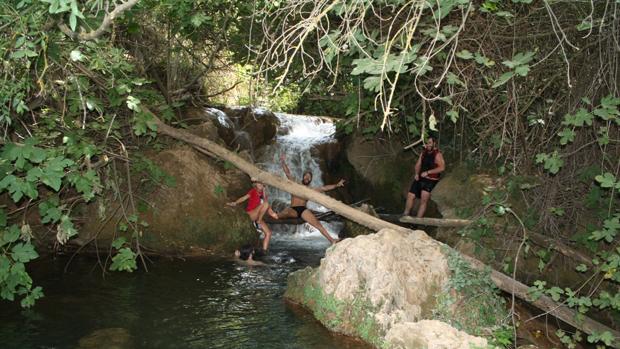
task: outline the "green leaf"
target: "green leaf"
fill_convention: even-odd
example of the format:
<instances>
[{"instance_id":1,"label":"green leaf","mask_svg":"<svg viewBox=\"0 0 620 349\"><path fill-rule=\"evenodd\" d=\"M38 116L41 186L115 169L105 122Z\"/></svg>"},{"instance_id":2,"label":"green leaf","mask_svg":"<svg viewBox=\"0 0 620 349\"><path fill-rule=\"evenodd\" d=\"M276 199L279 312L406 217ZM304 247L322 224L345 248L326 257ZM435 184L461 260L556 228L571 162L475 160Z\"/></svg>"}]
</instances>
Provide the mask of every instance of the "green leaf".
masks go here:
<instances>
[{"instance_id":1,"label":"green leaf","mask_svg":"<svg viewBox=\"0 0 620 349\"><path fill-rule=\"evenodd\" d=\"M527 75L529 71L529 65L519 65L521 66L517 66L514 71L515 73L516 74L523 77L527 76Z\"/></svg>"},{"instance_id":2,"label":"green leaf","mask_svg":"<svg viewBox=\"0 0 620 349\"><path fill-rule=\"evenodd\" d=\"M459 116L458 111L453 109L447 112L446 115L450 117L450 119L454 124L457 121Z\"/></svg>"},{"instance_id":3,"label":"green leaf","mask_svg":"<svg viewBox=\"0 0 620 349\"><path fill-rule=\"evenodd\" d=\"M19 239L20 235L20 230L18 226L16 225L11 225L8 229L1 231L3 235L0 235L0 246L2 246L13 243Z\"/></svg>"},{"instance_id":4,"label":"green leaf","mask_svg":"<svg viewBox=\"0 0 620 349\"><path fill-rule=\"evenodd\" d=\"M524 65L530 62L533 58L535 54L535 52L533 51L529 51L524 53L519 53L514 56L513 56L512 60L506 60L501 63L512 69L516 68L517 66Z\"/></svg>"},{"instance_id":5,"label":"green leaf","mask_svg":"<svg viewBox=\"0 0 620 349\"><path fill-rule=\"evenodd\" d=\"M605 174L595 176L595 180L600 183L601 187L606 188L611 188L616 186L616 180L615 176L611 173L609 172L603 173Z\"/></svg>"},{"instance_id":6,"label":"green leaf","mask_svg":"<svg viewBox=\"0 0 620 349\"><path fill-rule=\"evenodd\" d=\"M503 17L507 18L514 17L514 16L511 12L507 11L499 11L495 13L496 16Z\"/></svg>"},{"instance_id":7,"label":"green leaf","mask_svg":"<svg viewBox=\"0 0 620 349\"><path fill-rule=\"evenodd\" d=\"M579 31L582 31L589 30L592 28L593 24L591 20L589 19L584 19L580 24L576 25L576 29Z\"/></svg>"},{"instance_id":8,"label":"green leaf","mask_svg":"<svg viewBox=\"0 0 620 349\"><path fill-rule=\"evenodd\" d=\"M379 92L382 80L381 77L379 77L371 76L364 79L363 83L363 87L367 90L373 92Z\"/></svg>"},{"instance_id":9,"label":"green leaf","mask_svg":"<svg viewBox=\"0 0 620 349\"><path fill-rule=\"evenodd\" d=\"M16 261L20 262L25 263L37 258L38 256L37 252L34 249L33 245L29 243L18 243L13 246L11 250L11 257Z\"/></svg>"},{"instance_id":10,"label":"green leaf","mask_svg":"<svg viewBox=\"0 0 620 349\"><path fill-rule=\"evenodd\" d=\"M51 223L55 223L59 221L62 215L62 210L58 207L59 201L57 197L54 197L40 203L39 206L39 211L41 218L41 222L44 224Z\"/></svg>"},{"instance_id":11,"label":"green leaf","mask_svg":"<svg viewBox=\"0 0 620 349\"><path fill-rule=\"evenodd\" d=\"M459 85L463 87L465 87L466 86L464 82L459 79L458 76L451 72L449 72L446 76L446 82L450 85Z\"/></svg>"},{"instance_id":12,"label":"green leaf","mask_svg":"<svg viewBox=\"0 0 620 349\"><path fill-rule=\"evenodd\" d=\"M545 169L549 171L550 173L555 174L560 170L564 163L557 151L557 150L550 154L541 153L537 154L536 159L536 163L542 163Z\"/></svg>"},{"instance_id":13,"label":"green leaf","mask_svg":"<svg viewBox=\"0 0 620 349\"><path fill-rule=\"evenodd\" d=\"M35 303L35 301L43 297L44 295L41 287L39 286L38 286L29 291L28 295L22 299L20 303L23 308L28 308L32 307Z\"/></svg>"},{"instance_id":14,"label":"green leaf","mask_svg":"<svg viewBox=\"0 0 620 349\"><path fill-rule=\"evenodd\" d=\"M77 26L77 16L75 14L71 13L69 19L70 27L72 31L76 31L75 30Z\"/></svg>"},{"instance_id":15,"label":"green leaf","mask_svg":"<svg viewBox=\"0 0 620 349\"><path fill-rule=\"evenodd\" d=\"M503 85L504 84L511 79L514 75L514 73L512 72L507 72L503 74L502 74L498 79L492 86L492 88L496 88Z\"/></svg>"},{"instance_id":16,"label":"green leaf","mask_svg":"<svg viewBox=\"0 0 620 349\"><path fill-rule=\"evenodd\" d=\"M560 138L560 143L561 145L565 145L574 141L576 134L573 130L568 128L564 128L564 130L563 130L557 134Z\"/></svg>"},{"instance_id":17,"label":"green leaf","mask_svg":"<svg viewBox=\"0 0 620 349\"><path fill-rule=\"evenodd\" d=\"M137 269L136 259L137 255L128 247L120 248L117 253L112 259L112 263L110 266L110 270L115 271L124 271L131 272Z\"/></svg>"},{"instance_id":18,"label":"green leaf","mask_svg":"<svg viewBox=\"0 0 620 349\"><path fill-rule=\"evenodd\" d=\"M126 101L127 107L131 110L135 111L136 112L140 112L141 110L140 106L139 106L141 102L140 99L137 98L130 95L128 95Z\"/></svg>"},{"instance_id":19,"label":"green leaf","mask_svg":"<svg viewBox=\"0 0 620 349\"><path fill-rule=\"evenodd\" d=\"M458 58L464 59L468 60L474 58L474 56L470 51L465 49L465 50L460 51L455 54Z\"/></svg>"},{"instance_id":20,"label":"green leaf","mask_svg":"<svg viewBox=\"0 0 620 349\"><path fill-rule=\"evenodd\" d=\"M582 264L578 265L575 269L576 271L581 272L585 272L589 269L588 268L585 264Z\"/></svg>"},{"instance_id":21,"label":"green leaf","mask_svg":"<svg viewBox=\"0 0 620 349\"><path fill-rule=\"evenodd\" d=\"M119 237L112 242L111 246L116 249L118 250L124 245L128 242L127 241L125 237Z\"/></svg>"},{"instance_id":22,"label":"green leaf","mask_svg":"<svg viewBox=\"0 0 620 349\"><path fill-rule=\"evenodd\" d=\"M561 288L554 286L547 290L547 294L555 301L559 301L564 292Z\"/></svg>"},{"instance_id":23,"label":"green leaf","mask_svg":"<svg viewBox=\"0 0 620 349\"><path fill-rule=\"evenodd\" d=\"M581 127L585 124L591 126L593 121L593 115L583 108L579 108L574 115L568 114L565 115L564 120L562 124L569 126L574 126Z\"/></svg>"},{"instance_id":24,"label":"green leaf","mask_svg":"<svg viewBox=\"0 0 620 349\"><path fill-rule=\"evenodd\" d=\"M484 56L477 52L474 55L474 59L478 64L483 65L487 67L490 67L495 65L495 61L494 61Z\"/></svg>"}]
</instances>

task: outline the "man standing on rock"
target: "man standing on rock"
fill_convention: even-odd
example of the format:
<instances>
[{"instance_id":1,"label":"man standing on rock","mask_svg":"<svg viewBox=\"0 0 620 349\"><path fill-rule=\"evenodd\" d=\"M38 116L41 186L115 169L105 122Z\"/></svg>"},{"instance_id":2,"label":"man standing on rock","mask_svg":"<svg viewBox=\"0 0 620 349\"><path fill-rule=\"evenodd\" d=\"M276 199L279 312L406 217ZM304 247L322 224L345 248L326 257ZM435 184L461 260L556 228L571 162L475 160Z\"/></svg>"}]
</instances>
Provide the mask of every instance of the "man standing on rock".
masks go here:
<instances>
[{"instance_id":1,"label":"man standing on rock","mask_svg":"<svg viewBox=\"0 0 620 349\"><path fill-rule=\"evenodd\" d=\"M291 195L291 206L278 213L278 217L282 219L285 218L301 218L306 222L317 229L333 244L337 242L337 240L333 239L313 213L312 211L306 208L307 200L293 195ZM341 179L338 183L315 188L311 188L320 192L326 192L344 186L344 179ZM291 174L290 170L287 165L285 155L281 154L280 159L281 165L286 176L290 181L295 181ZM309 186L312 181L312 172L306 170L303 174L301 185Z\"/></svg>"},{"instance_id":2,"label":"man standing on rock","mask_svg":"<svg viewBox=\"0 0 620 349\"><path fill-rule=\"evenodd\" d=\"M437 146L437 141L436 137L431 135L428 138L423 150L418 159L415 165L415 177L407 196L406 205L402 216L409 216L414 204L415 199L421 199L417 213L417 217L423 217L427 207L427 204L431 196L431 192L440 179L440 175L445 169L445 162L443 157Z\"/></svg>"}]
</instances>

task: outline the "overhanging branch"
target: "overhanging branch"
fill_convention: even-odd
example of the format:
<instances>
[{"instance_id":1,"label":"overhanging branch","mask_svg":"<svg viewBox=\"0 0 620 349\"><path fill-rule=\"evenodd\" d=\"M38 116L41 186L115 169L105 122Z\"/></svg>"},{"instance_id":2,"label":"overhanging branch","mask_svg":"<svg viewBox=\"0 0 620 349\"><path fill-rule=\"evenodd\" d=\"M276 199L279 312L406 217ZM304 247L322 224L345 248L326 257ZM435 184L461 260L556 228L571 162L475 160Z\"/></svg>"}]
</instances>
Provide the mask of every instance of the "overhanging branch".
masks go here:
<instances>
[{"instance_id":1,"label":"overhanging branch","mask_svg":"<svg viewBox=\"0 0 620 349\"><path fill-rule=\"evenodd\" d=\"M111 25L116 17L120 16L124 12L131 8L139 2L139 0L128 0L115 7L114 10L106 14L100 26L96 29L90 32L84 32L78 33L70 29L67 25L63 23L59 23L58 26L61 31L68 36L73 39L77 39L81 41L87 41L96 39L100 37Z\"/></svg>"}]
</instances>

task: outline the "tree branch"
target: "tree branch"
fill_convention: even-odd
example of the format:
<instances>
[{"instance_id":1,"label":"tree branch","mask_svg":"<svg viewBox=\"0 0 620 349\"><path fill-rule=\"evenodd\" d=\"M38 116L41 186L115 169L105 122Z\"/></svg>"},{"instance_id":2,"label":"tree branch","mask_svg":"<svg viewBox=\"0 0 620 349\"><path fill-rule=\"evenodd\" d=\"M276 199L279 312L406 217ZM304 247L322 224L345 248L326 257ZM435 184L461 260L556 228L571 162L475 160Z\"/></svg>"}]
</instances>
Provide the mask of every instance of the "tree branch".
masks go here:
<instances>
[{"instance_id":1,"label":"tree branch","mask_svg":"<svg viewBox=\"0 0 620 349\"><path fill-rule=\"evenodd\" d=\"M114 10L106 14L100 26L96 29L94 31L77 33L71 30L67 25L63 23L59 23L58 26L61 31L68 36L73 39L77 39L81 41L87 41L96 39L100 37L111 25L116 17L120 16L124 12L128 10L138 3L140 0L128 0L115 7Z\"/></svg>"}]
</instances>

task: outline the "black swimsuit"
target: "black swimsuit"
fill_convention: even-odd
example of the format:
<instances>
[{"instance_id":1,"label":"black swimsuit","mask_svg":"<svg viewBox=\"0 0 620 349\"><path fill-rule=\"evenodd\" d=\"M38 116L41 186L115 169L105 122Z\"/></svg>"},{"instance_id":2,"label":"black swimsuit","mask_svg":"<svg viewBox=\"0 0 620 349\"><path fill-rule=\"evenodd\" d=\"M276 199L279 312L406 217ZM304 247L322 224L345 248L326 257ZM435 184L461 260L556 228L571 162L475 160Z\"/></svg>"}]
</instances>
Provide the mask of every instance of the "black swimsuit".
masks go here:
<instances>
[{"instance_id":1,"label":"black swimsuit","mask_svg":"<svg viewBox=\"0 0 620 349\"><path fill-rule=\"evenodd\" d=\"M302 213L307 209L305 206L292 206L294 207L290 207L297 212L297 217L300 218L302 217Z\"/></svg>"}]
</instances>

